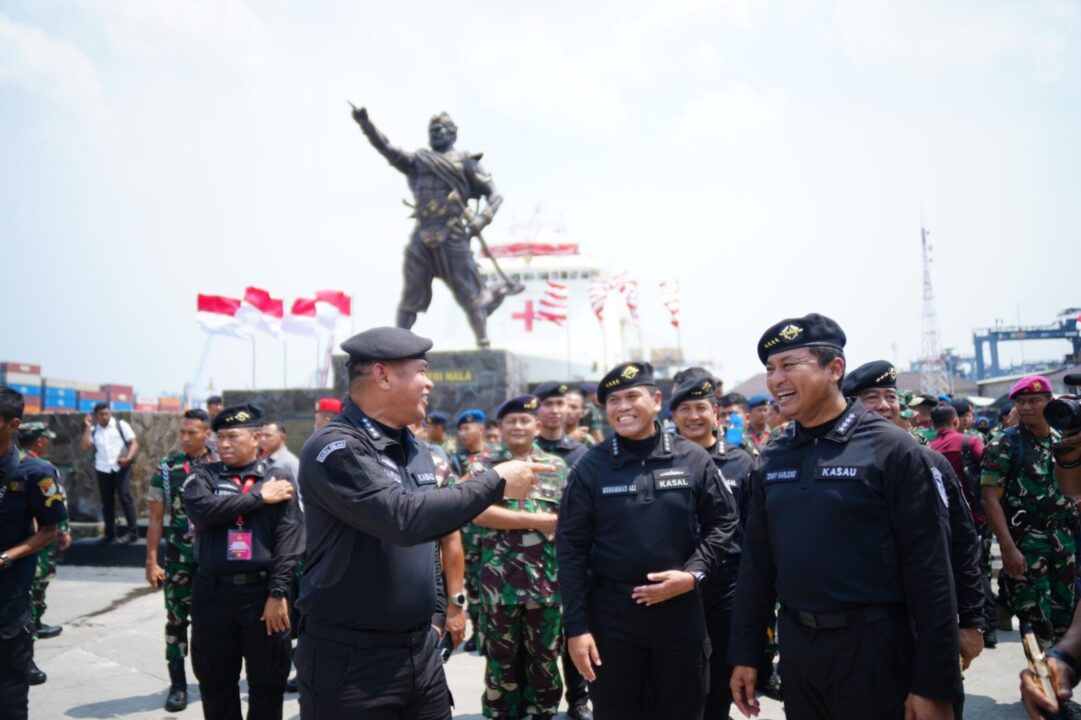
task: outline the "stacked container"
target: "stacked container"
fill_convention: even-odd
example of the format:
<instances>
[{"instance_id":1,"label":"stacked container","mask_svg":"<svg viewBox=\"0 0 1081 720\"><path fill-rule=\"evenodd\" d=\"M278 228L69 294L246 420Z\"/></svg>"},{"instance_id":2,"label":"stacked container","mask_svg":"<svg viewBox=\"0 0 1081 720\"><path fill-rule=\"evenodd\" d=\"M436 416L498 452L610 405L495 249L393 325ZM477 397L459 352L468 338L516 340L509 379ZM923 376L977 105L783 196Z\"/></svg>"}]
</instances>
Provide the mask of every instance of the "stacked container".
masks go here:
<instances>
[{"instance_id":1,"label":"stacked container","mask_svg":"<svg viewBox=\"0 0 1081 720\"><path fill-rule=\"evenodd\" d=\"M159 399L159 409L161 412L176 413L180 413L182 410L181 398L174 396L164 396Z\"/></svg>"},{"instance_id":2,"label":"stacked container","mask_svg":"<svg viewBox=\"0 0 1081 720\"><path fill-rule=\"evenodd\" d=\"M135 411L144 412L158 412L159 407L158 406L159 400L156 396L138 395L135 398L135 403L134 407Z\"/></svg>"},{"instance_id":3,"label":"stacked container","mask_svg":"<svg viewBox=\"0 0 1081 720\"><path fill-rule=\"evenodd\" d=\"M134 404L134 390L132 386L112 384L104 384L101 388L107 395L110 406L113 411L132 411L135 409Z\"/></svg>"},{"instance_id":4,"label":"stacked container","mask_svg":"<svg viewBox=\"0 0 1081 720\"><path fill-rule=\"evenodd\" d=\"M102 402L107 402L108 399L106 393L96 389L92 390L80 390L78 394L78 411L84 413L89 413L93 412L94 406Z\"/></svg>"},{"instance_id":5,"label":"stacked container","mask_svg":"<svg viewBox=\"0 0 1081 720\"><path fill-rule=\"evenodd\" d=\"M0 384L10 387L23 395L25 406L24 412L28 414L39 414L42 410L42 382L40 366L22 363L2 362L0 366Z\"/></svg>"},{"instance_id":6,"label":"stacked container","mask_svg":"<svg viewBox=\"0 0 1081 720\"><path fill-rule=\"evenodd\" d=\"M79 382L49 378L44 378L42 386L42 411L47 412L75 412L78 408L78 388Z\"/></svg>"}]
</instances>

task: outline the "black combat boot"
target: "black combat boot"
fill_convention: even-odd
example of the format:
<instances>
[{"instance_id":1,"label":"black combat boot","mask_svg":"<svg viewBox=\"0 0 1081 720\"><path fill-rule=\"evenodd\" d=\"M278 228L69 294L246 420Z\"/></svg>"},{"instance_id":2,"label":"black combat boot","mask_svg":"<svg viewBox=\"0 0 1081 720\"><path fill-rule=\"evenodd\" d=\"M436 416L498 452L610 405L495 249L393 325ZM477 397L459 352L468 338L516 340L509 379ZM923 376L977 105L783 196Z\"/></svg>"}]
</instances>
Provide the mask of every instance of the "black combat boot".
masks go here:
<instances>
[{"instance_id":1,"label":"black combat boot","mask_svg":"<svg viewBox=\"0 0 1081 720\"><path fill-rule=\"evenodd\" d=\"M45 624L38 620L36 623L36 634L38 639L49 639L60 635L63 630L63 626L53 626Z\"/></svg>"},{"instance_id":2,"label":"black combat boot","mask_svg":"<svg viewBox=\"0 0 1081 720\"><path fill-rule=\"evenodd\" d=\"M165 710L171 712L183 711L188 705L186 674L184 660L170 660L168 665L171 684L165 704Z\"/></svg>"},{"instance_id":3,"label":"black combat boot","mask_svg":"<svg viewBox=\"0 0 1081 720\"><path fill-rule=\"evenodd\" d=\"M31 658L28 673L28 685L39 685L45 683L47 679L46 675L36 664Z\"/></svg>"}]
</instances>

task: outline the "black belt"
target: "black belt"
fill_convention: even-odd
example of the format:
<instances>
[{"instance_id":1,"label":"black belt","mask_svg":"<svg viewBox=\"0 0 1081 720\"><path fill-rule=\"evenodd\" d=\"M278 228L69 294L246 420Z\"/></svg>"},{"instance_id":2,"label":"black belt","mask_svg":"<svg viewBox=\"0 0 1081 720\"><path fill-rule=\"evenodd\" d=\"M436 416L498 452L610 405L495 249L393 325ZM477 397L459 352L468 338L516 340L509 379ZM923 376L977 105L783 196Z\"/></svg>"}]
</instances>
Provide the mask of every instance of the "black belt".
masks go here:
<instances>
[{"instance_id":1,"label":"black belt","mask_svg":"<svg viewBox=\"0 0 1081 720\"><path fill-rule=\"evenodd\" d=\"M635 588L649 583L648 581L637 585L619 582L598 576L593 576L592 581L602 587L630 595L632 594Z\"/></svg>"},{"instance_id":2,"label":"black belt","mask_svg":"<svg viewBox=\"0 0 1081 720\"><path fill-rule=\"evenodd\" d=\"M396 633L354 630L337 626L326 625L305 617L301 620L300 633L307 633L318 638L367 648L382 647L411 647L423 644L431 630L431 624L426 624L419 628L401 633Z\"/></svg>"},{"instance_id":3,"label":"black belt","mask_svg":"<svg viewBox=\"0 0 1081 720\"><path fill-rule=\"evenodd\" d=\"M905 607L900 605L878 606L869 606L838 612L820 613L798 610L789 606L782 604L782 609L798 622L808 628L823 630L837 629L873 623L899 616L905 613Z\"/></svg>"},{"instance_id":4,"label":"black belt","mask_svg":"<svg viewBox=\"0 0 1081 720\"><path fill-rule=\"evenodd\" d=\"M228 585L241 586L257 584L266 582L268 575L266 571L251 573L223 574L213 574L199 569L196 576L215 585Z\"/></svg>"}]
</instances>

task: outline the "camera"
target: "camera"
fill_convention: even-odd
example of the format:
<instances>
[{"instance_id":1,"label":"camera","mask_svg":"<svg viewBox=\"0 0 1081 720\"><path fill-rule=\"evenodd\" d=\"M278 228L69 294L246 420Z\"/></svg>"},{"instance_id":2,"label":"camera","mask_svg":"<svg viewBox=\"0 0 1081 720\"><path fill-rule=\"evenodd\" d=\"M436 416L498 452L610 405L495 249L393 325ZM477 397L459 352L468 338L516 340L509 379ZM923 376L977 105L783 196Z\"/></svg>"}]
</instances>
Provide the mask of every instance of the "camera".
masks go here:
<instances>
[{"instance_id":1,"label":"camera","mask_svg":"<svg viewBox=\"0 0 1081 720\"><path fill-rule=\"evenodd\" d=\"M1044 410L1044 416L1050 426L1065 434L1073 434L1081 430L1081 402L1076 398L1064 398L1055 399L1048 403ZM1081 373L1065 375L1063 382L1072 387L1076 393L1078 387L1081 383Z\"/></svg>"}]
</instances>

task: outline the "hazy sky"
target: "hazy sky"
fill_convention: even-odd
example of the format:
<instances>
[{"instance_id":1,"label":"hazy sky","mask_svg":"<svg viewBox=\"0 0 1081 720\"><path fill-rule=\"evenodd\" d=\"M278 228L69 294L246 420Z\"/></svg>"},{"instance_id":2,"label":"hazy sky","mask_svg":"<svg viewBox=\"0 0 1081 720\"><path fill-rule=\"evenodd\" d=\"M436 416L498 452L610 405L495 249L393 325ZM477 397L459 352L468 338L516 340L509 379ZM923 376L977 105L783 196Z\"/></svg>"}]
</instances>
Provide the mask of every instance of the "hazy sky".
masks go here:
<instances>
[{"instance_id":1,"label":"hazy sky","mask_svg":"<svg viewBox=\"0 0 1081 720\"><path fill-rule=\"evenodd\" d=\"M730 384L759 371L754 345L765 327L783 317L818 311L834 316L848 332L850 364L885 356L905 364L920 351L920 221L931 229L942 345L971 353L971 330L996 321L1046 323L1065 307L1081 305L1077 277L1081 212L1081 2L1048 0L1036 3L845 0L509 3L242 2L235 0L4 2L0 2L0 244L5 262L0 358L42 364L47 376L134 384L140 392L178 391L196 376L205 339L194 323L196 292L239 296L250 283L290 300L324 287L353 293L356 329L391 323L400 288L401 251L409 232L403 179L370 148L349 116L347 98L364 105L393 142L410 149L425 143L428 116L445 109L458 121L460 148L481 151L507 201L489 232L492 240L538 205L564 221L569 239L640 279L646 344L672 344L656 282L678 276L684 292L684 347L693 359L715 358ZM251 349L239 340L214 339L202 379L221 388L251 384ZM450 333L445 320L461 317L443 288L415 328L447 348L471 343L464 320ZM298 339L288 347L288 383L303 386L315 362L312 342ZM282 383L282 346L260 339L257 384ZM1069 349L1063 342L1025 346L1026 357L1056 357Z\"/></svg>"}]
</instances>

